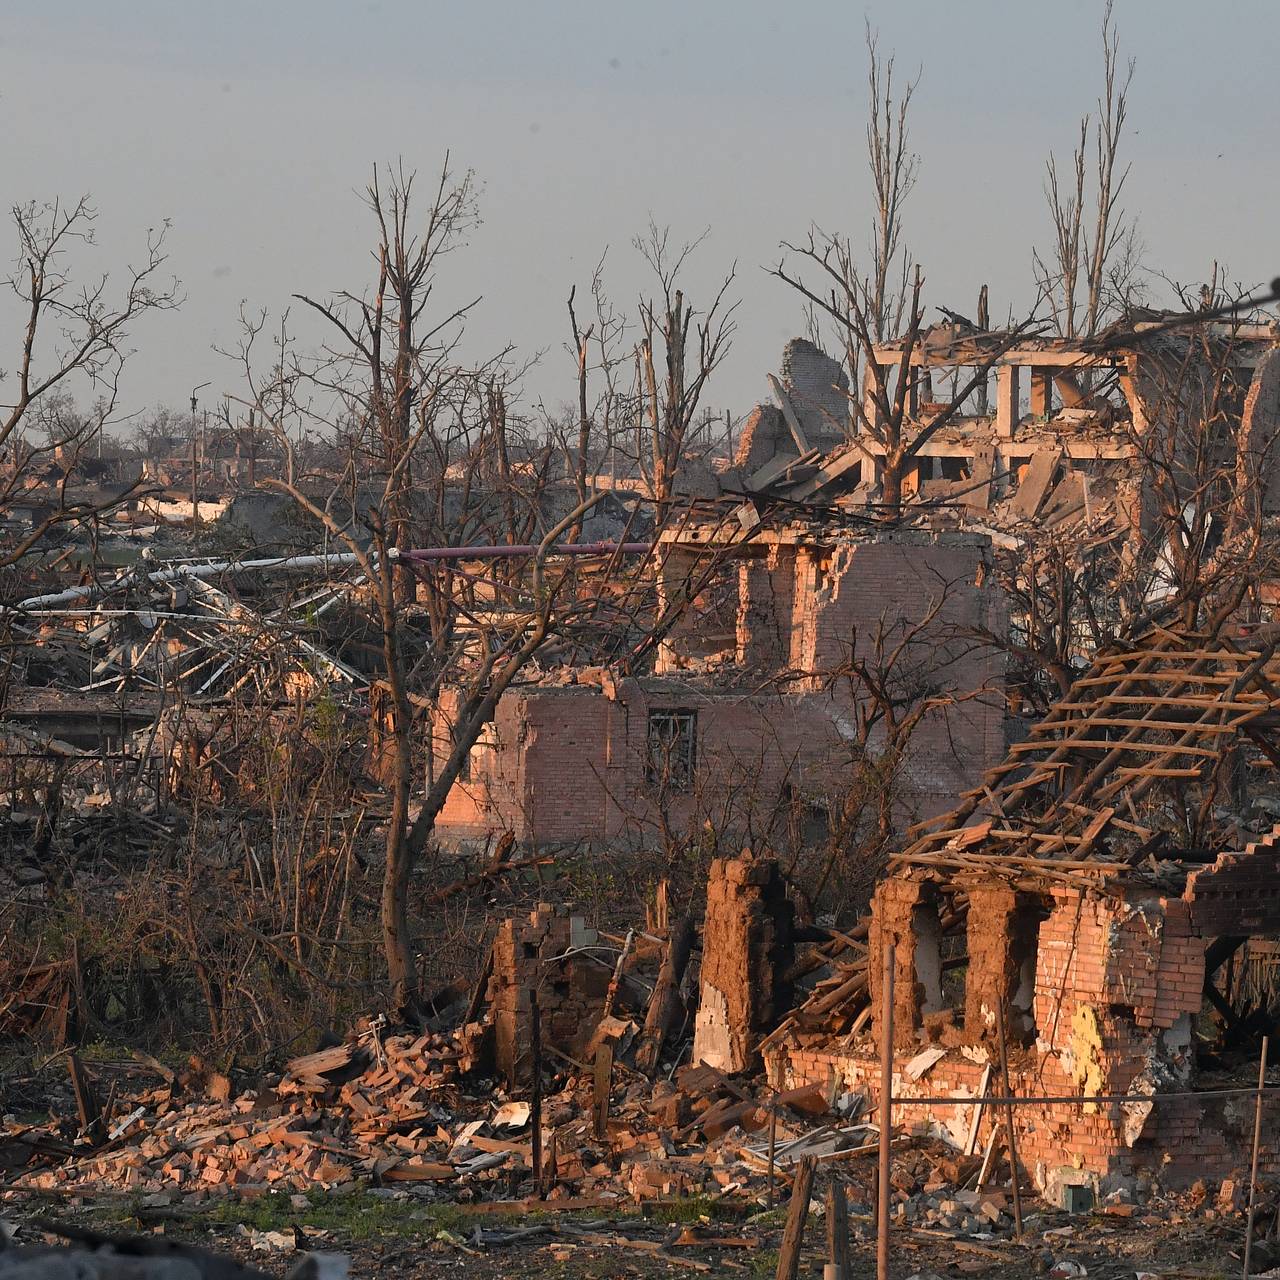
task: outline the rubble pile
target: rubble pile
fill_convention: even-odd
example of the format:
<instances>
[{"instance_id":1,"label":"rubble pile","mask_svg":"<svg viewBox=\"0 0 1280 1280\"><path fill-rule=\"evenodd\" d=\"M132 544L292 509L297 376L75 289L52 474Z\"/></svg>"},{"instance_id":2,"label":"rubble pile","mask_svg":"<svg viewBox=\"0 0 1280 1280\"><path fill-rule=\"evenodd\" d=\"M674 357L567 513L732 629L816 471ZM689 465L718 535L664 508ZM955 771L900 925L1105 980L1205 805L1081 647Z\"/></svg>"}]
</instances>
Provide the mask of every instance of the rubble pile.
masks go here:
<instances>
[{"instance_id":1,"label":"rubble pile","mask_svg":"<svg viewBox=\"0 0 1280 1280\"><path fill-rule=\"evenodd\" d=\"M113 1113L96 1126L107 1138L93 1146L74 1132L61 1135L9 1122L0 1141L11 1152L25 1146L28 1159L8 1186L44 1190L120 1190L145 1195L175 1191L187 1195L394 1187L428 1199L501 1200L536 1184L530 1100L513 1097L486 1077L470 1077L472 1030L384 1038L368 1028L352 1040L293 1060L279 1080L234 1094L228 1077L214 1072L200 1097L184 1097L178 1079L115 1100ZM813 1087L770 1096L706 1066L687 1066L654 1083L618 1065L601 1127L596 1126L594 1079L572 1068L549 1074L557 1086L542 1093L541 1180L548 1200L590 1197L603 1203L700 1194L764 1196L770 1179L767 1132L773 1107L774 1168L781 1177L803 1154L831 1158L868 1145L869 1126L856 1122L862 1099L853 1095L829 1100Z\"/></svg>"}]
</instances>

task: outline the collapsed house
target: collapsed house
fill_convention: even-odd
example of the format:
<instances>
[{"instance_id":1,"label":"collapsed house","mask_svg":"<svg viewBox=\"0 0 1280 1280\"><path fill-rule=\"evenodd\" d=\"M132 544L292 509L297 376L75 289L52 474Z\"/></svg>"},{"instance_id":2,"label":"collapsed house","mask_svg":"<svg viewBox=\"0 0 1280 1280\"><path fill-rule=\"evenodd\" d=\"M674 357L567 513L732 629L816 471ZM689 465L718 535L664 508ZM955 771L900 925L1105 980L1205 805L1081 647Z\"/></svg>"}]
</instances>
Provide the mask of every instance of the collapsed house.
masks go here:
<instances>
[{"instance_id":1,"label":"collapsed house","mask_svg":"<svg viewBox=\"0 0 1280 1280\"><path fill-rule=\"evenodd\" d=\"M1177 334L1146 339L1152 320L1113 340L1024 337L953 322L926 329L911 346L903 338L873 348L864 370L859 409L850 411L848 378L841 366L804 340L792 340L784 354L784 371L800 368L809 376L772 381L775 403L758 405L746 421L733 469L720 475L722 486L758 500L829 503L852 510L877 500L885 463L886 445L873 434L885 419L876 391L876 369L890 388L910 370L903 406L902 435L916 444L903 479L904 496L923 514L1009 535L1031 523L1051 529L1089 526L1130 535L1151 521L1150 492L1141 482L1139 465L1150 437L1168 425L1175 409L1193 416L1213 393L1226 449L1235 447L1229 425L1240 422L1241 461L1265 466L1266 508L1280 510L1275 436L1280 423L1280 369L1275 350L1280 328L1266 323L1209 324L1193 337ZM952 405L973 374L979 385ZM841 433L837 428L850 421L862 427Z\"/></svg>"},{"instance_id":2,"label":"collapsed house","mask_svg":"<svg viewBox=\"0 0 1280 1280\"><path fill-rule=\"evenodd\" d=\"M960 1148L993 1141L1004 1111L979 1100L1002 1092L992 1074L1002 1022L1007 1029L1013 1094L1052 1100L1012 1111L1018 1157L1047 1197L1082 1184L1101 1194L1144 1174L1174 1188L1244 1168L1252 1126L1257 1024L1226 998L1222 971L1248 941L1280 934L1280 830L1258 784L1280 760L1274 742L1280 708L1280 628L1246 632L1154 629L1123 648L1101 654L1050 713L957 808L923 825L876 891L869 925L843 954L844 962L764 1041L763 1052L775 1085L818 1084L879 1095L881 1037L892 1034L895 1120L940 1131ZM1267 1171L1279 1170L1273 1114L1266 1119L1262 1150ZM884 1024L882 961L893 956L891 1029Z\"/></svg>"},{"instance_id":3,"label":"collapsed house","mask_svg":"<svg viewBox=\"0 0 1280 1280\"><path fill-rule=\"evenodd\" d=\"M891 379L911 370L903 427L906 437L925 436L903 477L907 506L889 523L877 508L886 449L869 428L879 415L869 367L862 387L864 429L850 434L850 388L843 367L803 338L788 342L769 402L748 415L733 463L717 471L701 460L681 470L678 490L695 504L696 517L660 532L656 568L663 605L688 602L647 674L620 676L599 667L559 667L507 694L449 797L439 828L447 840L465 843L501 829L529 842L625 841L706 823L731 828L753 843L767 843L777 814L799 804L820 837L823 800L839 794L861 762L885 746L852 730L865 703L865 665L875 647L929 619L914 637L912 661L940 695L983 689L984 697L930 715L903 765L901 814L932 814L949 807L1005 750L1003 670L995 653L957 642L960 636L1001 637L1024 626L993 584L993 555L1018 555L1034 538L1069 536L1079 554L1114 553L1151 529L1155 499L1148 483L1150 436L1171 420L1170 400L1193 418L1213 383L1216 412L1242 484L1259 470L1264 513L1276 506L1280 383L1274 325L1206 325L1200 348L1185 338L1107 342L1023 337L952 323L928 329L909 352L900 341L874 349L871 360ZM932 396L988 364L994 404L982 386L956 404ZM434 734L433 756L441 762L451 747L446 728Z\"/></svg>"}]
</instances>

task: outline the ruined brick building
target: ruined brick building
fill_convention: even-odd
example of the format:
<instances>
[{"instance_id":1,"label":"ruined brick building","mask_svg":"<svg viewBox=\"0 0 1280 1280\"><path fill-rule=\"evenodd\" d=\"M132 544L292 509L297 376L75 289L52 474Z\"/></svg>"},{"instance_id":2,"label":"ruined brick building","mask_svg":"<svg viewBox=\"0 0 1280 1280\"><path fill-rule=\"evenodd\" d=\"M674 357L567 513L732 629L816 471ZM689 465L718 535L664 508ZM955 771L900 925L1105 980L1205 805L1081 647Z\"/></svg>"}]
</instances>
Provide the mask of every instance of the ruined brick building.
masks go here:
<instances>
[{"instance_id":1,"label":"ruined brick building","mask_svg":"<svg viewBox=\"0 0 1280 1280\"><path fill-rule=\"evenodd\" d=\"M508 693L449 798L438 828L444 838L463 842L506 830L529 842L647 842L708 824L766 846L782 821L811 823L818 834L852 773L883 745L883 736L860 737L856 726L866 698L852 672L912 633L896 677L899 692L914 681L917 696L937 698L981 690L984 696L930 712L897 770L901 814L925 816L946 808L1005 751L1003 663L971 640L1026 625L993 584L993 543L1014 561L1037 536L1065 537L1101 553L1150 533L1153 499L1143 454L1180 414L1200 422L1210 401L1234 470L1270 519L1280 507L1275 440L1280 424L1280 363L1273 325L1207 326L1195 341L1107 343L1029 337L1011 345L1009 336L949 323L927 331L908 357L899 343L872 353L886 369L912 368L905 431L928 434L905 479L909 505L892 528L874 517L884 447L866 431L850 431L849 381L841 366L804 339L788 343L768 402L748 415L733 463L716 472L699 462L681 482L703 516L662 532L655 566L665 602L685 596L693 602L647 674L622 679L602 669L563 667ZM983 389L955 408L932 396L993 357L994 404ZM878 411L864 380L866 420Z\"/></svg>"},{"instance_id":2,"label":"ruined brick building","mask_svg":"<svg viewBox=\"0 0 1280 1280\"><path fill-rule=\"evenodd\" d=\"M881 533L804 519L756 533L745 543L720 523L685 526L662 536L659 571L664 594L686 591L694 598L680 625L665 639L651 675L620 678L602 668L563 668L507 692L449 798L437 828L457 841L509 830L524 842L654 843L666 832L691 833L706 825L767 844L781 824L800 819L821 826L864 756L879 749L884 733L861 734L857 717L866 700L849 666L850 658L897 666L887 677L904 703L935 699L914 733L898 779L904 811L925 814L944 808L1004 751L1004 714L997 655L972 640L973 630L1002 626L1001 595L991 582L988 541L980 536L915 530Z\"/></svg>"},{"instance_id":3,"label":"ruined brick building","mask_svg":"<svg viewBox=\"0 0 1280 1280\"><path fill-rule=\"evenodd\" d=\"M1267 794L1280 718L1280 627L1250 632L1227 628L1209 635L1160 628L1098 658L1044 720L956 809L924 825L875 893L866 950L820 987L766 1040L765 1056L778 1085L814 1083L878 1094L882 957L893 947L894 1090L900 1123L938 1127L962 1148L1004 1118L996 1107L910 1102L911 1097L974 1099L1000 1090L990 1083L1001 1016L1008 1028L1013 1093L1061 1100L1015 1111L1019 1157L1039 1187L1056 1200L1066 1185L1086 1185L1101 1194L1140 1175L1177 1187L1245 1168L1252 1123L1258 1028L1247 1009L1227 998L1229 965L1249 940L1280 934L1280 838ZM1274 1112L1261 1147L1268 1170L1278 1169Z\"/></svg>"}]
</instances>

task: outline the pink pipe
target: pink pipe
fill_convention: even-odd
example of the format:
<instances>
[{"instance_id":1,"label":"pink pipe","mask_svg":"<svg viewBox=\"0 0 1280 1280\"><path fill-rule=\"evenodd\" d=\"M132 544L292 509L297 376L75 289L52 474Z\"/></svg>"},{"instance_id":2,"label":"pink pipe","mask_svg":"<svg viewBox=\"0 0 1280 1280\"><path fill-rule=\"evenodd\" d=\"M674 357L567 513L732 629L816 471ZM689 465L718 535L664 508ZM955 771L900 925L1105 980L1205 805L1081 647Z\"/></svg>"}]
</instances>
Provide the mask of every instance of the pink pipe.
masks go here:
<instances>
[{"instance_id":1,"label":"pink pipe","mask_svg":"<svg viewBox=\"0 0 1280 1280\"><path fill-rule=\"evenodd\" d=\"M483 559L529 556L537 554L541 548L537 545L488 545L397 550L394 554L396 558L417 561ZM641 554L652 552L655 544L638 542L623 543L598 542L574 544L555 544L548 548L548 554L561 555L580 555Z\"/></svg>"}]
</instances>

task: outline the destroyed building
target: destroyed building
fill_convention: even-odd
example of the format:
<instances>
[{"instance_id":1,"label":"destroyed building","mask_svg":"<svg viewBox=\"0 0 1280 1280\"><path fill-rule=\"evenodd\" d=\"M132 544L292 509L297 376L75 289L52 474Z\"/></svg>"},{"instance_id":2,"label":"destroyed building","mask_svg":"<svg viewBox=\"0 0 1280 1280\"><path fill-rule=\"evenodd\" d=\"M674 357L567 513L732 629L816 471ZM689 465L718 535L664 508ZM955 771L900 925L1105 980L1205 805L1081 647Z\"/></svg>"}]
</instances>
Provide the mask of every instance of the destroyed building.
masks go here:
<instances>
[{"instance_id":1,"label":"destroyed building","mask_svg":"<svg viewBox=\"0 0 1280 1280\"><path fill-rule=\"evenodd\" d=\"M918 503L948 507L972 524L985 514L1004 530L1032 520L1054 527L1115 516L1131 532L1150 516L1137 472L1145 438L1167 419L1174 400L1187 412L1200 408L1205 384L1216 379L1227 386L1218 415L1265 464L1268 507L1276 501L1274 439L1280 407L1275 350L1280 328L1270 323L1210 324L1193 339L1180 335L1145 342L1144 331L1159 326L1152 320L1110 341L1028 337L956 323L934 325L908 346L904 338L872 348L863 376L859 409L850 409L847 377L841 366L801 339L788 344L783 367L799 362L815 376L810 384L772 384L777 404L759 405L747 420L729 484L740 482L746 491L797 502L875 503L886 450L871 429L883 421L873 363L892 390L906 365L911 371L904 397L902 430L909 439L922 435L904 478L904 495ZM977 387L952 405L971 374L978 377Z\"/></svg>"},{"instance_id":2,"label":"destroyed building","mask_svg":"<svg viewBox=\"0 0 1280 1280\"><path fill-rule=\"evenodd\" d=\"M904 810L929 814L945 807L1004 751L1004 714L997 656L970 638L973 630L1002 626L1002 597L991 579L988 541L981 536L920 530L881 533L838 522L800 520L741 539L716 520L663 533L659 545L661 591L667 600L686 592L692 603L662 645L651 674L627 676L601 668L560 667L507 692L449 797L437 828L448 838L467 841L505 830L527 842L651 842L664 826L689 831L708 824L765 837L798 806L819 829L865 753L880 747L880 730L861 740L857 719L867 705L850 661L887 662L901 644L890 680L903 699L937 698L912 737L902 781ZM448 737L438 734L437 756L449 750ZM730 548L733 556L703 570ZM974 695L951 705L949 694Z\"/></svg>"},{"instance_id":3,"label":"destroyed building","mask_svg":"<svg viewBox=\"0 0 1280 1280\"><path fill-rule=\"evenodd\" d=\"M1003 1109L980 1101L1000 1093L998 1039L1007 1030L1012 1094L1048 1100L1013 1110L1018 1158L1047 1197L1059 1202L1067 1185L1104 1193L1143 1176L1173 1188L1240 1169L1252 1127L1258 1027L1248 1008L1227 998L1226 968L1249 942L1280 934L1280 844L1263 783L1275 765L1280 629L1155 630L1097 659L1047 717L956 809L921 826L876 892L864 951L855 948L765 1042L764 1053L775 1085L818 1084L879 1095L881 1037L892 1034L897 1120L943 1133L959 1148L999 1147ZM884 1025L883 995L889 954L893 962L891 1030ZM1267 1170L1276 1170L1273 1115L1261 1142Z\"/></svg>"},{"instance_id":4,"label":"destroyed building","mask_svg":"<svg viewBox=\"0 0 1280 1280\"><path fill-rule=\"evenodd\" d=\"M779 453L781 411L763 407L749 418L734 466L716 475L702 464L678 481L684 495L698 495L695 517L660 533L657 572L663 605L688 604L662 644L651 670L632 675L566 665L507 692L450 795L437 828L444 838L462 843L507 830L526 842L641 842L664 830L717 826L763 838L798 805L817 830L861 758L881 745L879 737L860 738L856 725L865 703L850 665L886 657L906 638L893 680L939 702L915 734L903 780L903 812L931 813L945 807L1003 752L1004 717L997 656L972 641L973 632L1003 627L1002 597L992 582L989 541L981 534L911 528L884 530L864 515L796 506L764 523L740 499L771 488L796 455ZM816 441L838 453L846 402L839 365L805 341L788 343L777 388L800 442ZM446 733L434 735L437 762L451 749ZM984 693L956 705L942 705L956 692Z\"/></svg>"}]
</instances>

